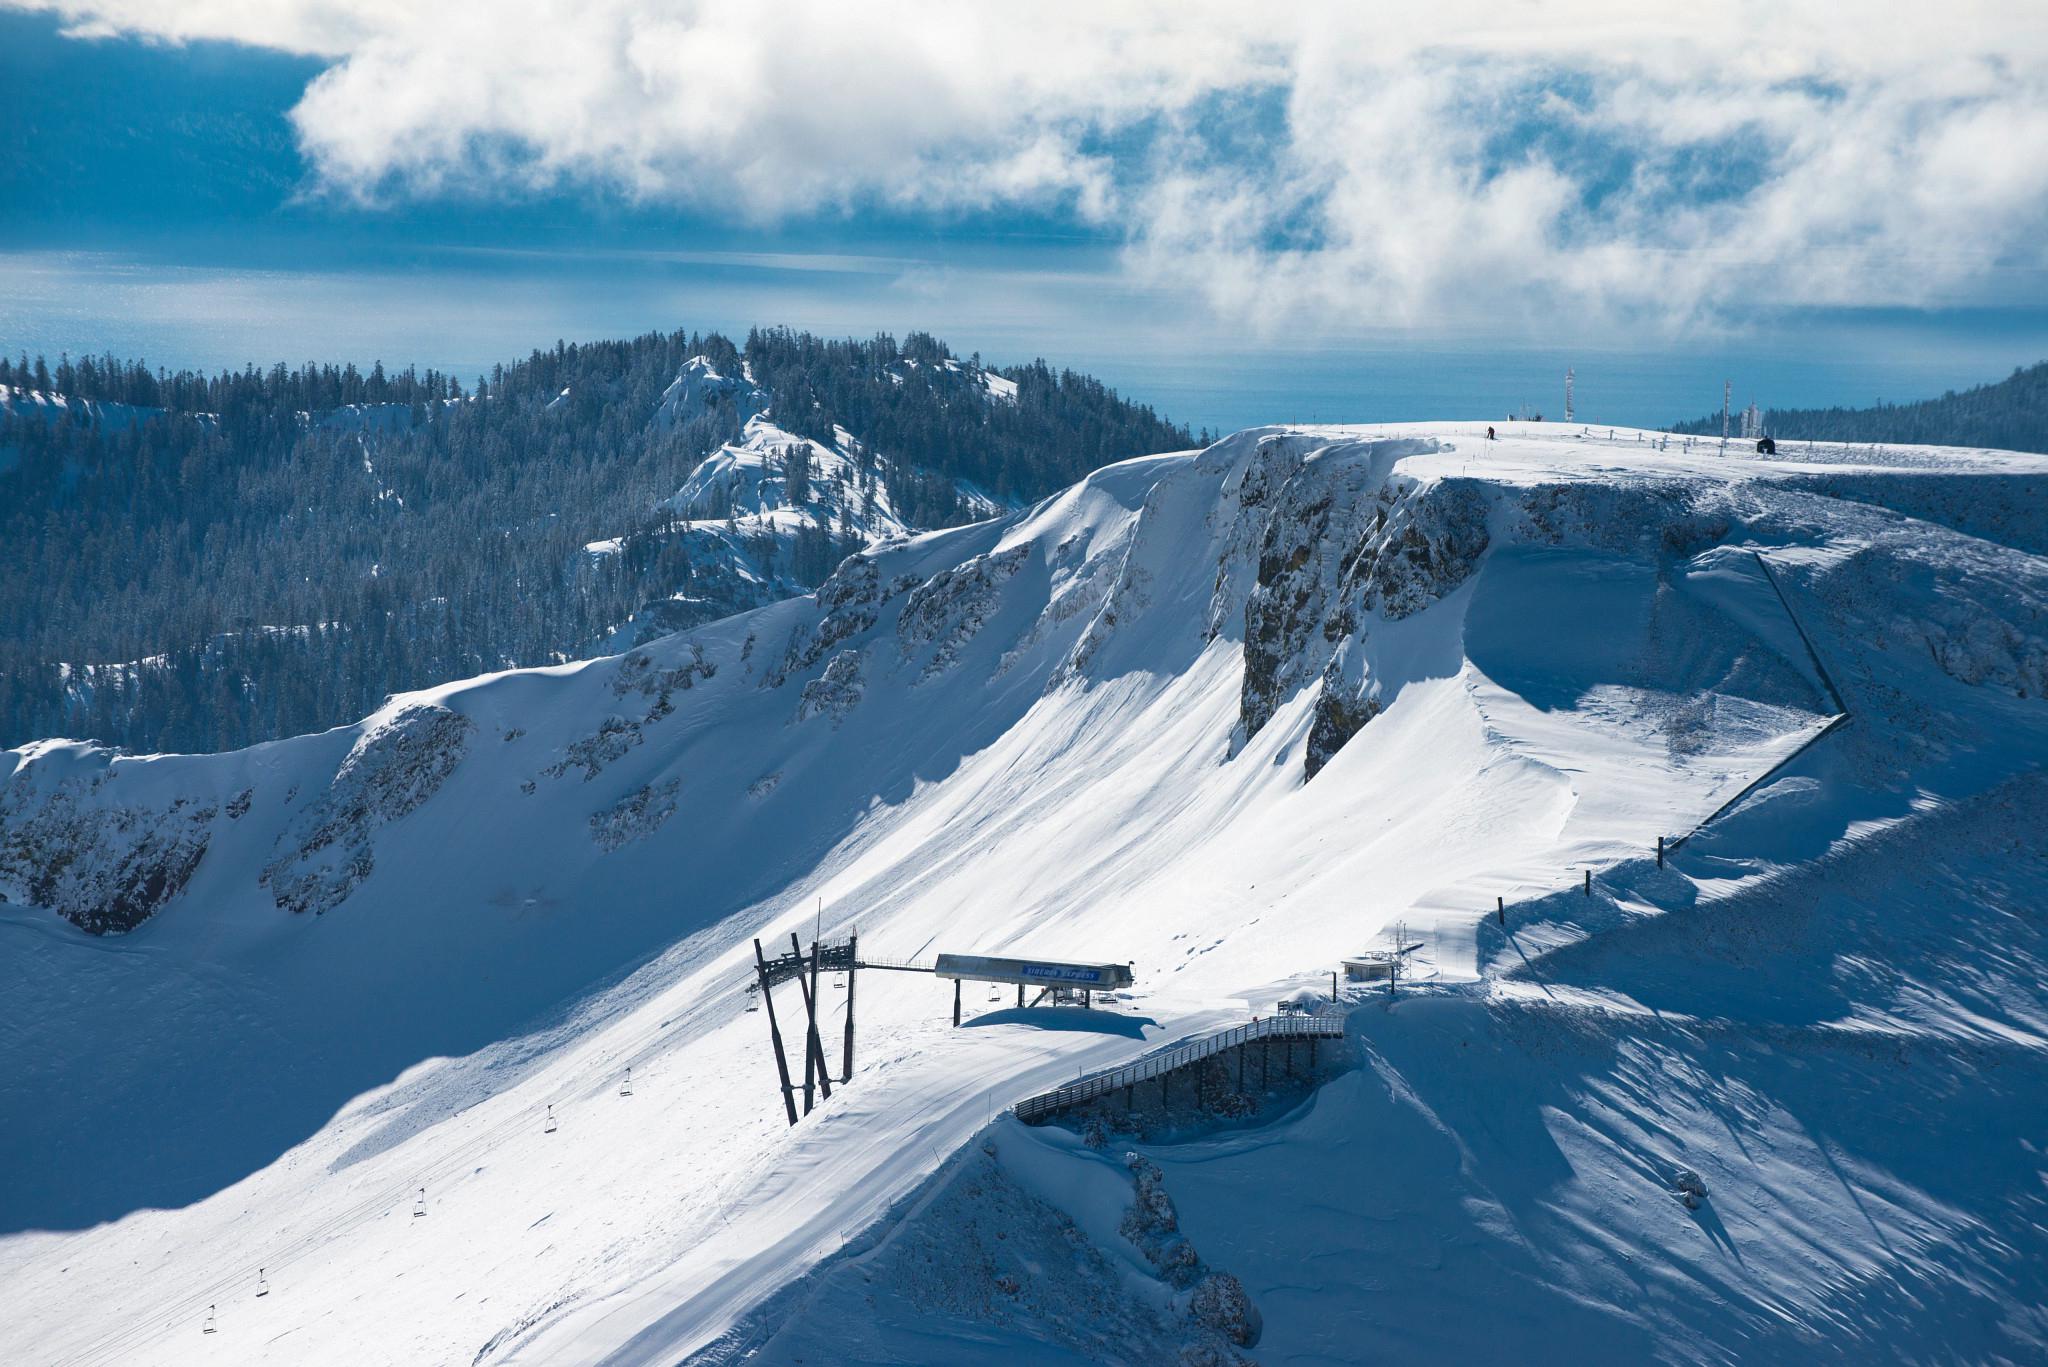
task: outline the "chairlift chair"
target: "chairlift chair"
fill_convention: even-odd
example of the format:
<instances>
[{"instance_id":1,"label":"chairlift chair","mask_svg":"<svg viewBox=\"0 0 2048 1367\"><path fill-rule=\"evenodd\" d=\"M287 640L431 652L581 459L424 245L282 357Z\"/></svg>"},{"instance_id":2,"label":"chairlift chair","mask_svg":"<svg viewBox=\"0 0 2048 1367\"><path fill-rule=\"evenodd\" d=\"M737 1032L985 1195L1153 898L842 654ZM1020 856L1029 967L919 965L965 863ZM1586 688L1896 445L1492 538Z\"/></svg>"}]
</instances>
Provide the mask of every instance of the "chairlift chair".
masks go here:
<instances>
[{"instance_id":1,"label":"chairlift chair","mask_svg":"<svg viewBox=\"0 0 2048 1367\"><path fill-rule=\"evenodd\" d=\"M550 1102L547 1106L546 1119L544 1133L552 1134L558 1130L558 1123L552 1112L552 1106Z\"/></svg>"}]
</instances>

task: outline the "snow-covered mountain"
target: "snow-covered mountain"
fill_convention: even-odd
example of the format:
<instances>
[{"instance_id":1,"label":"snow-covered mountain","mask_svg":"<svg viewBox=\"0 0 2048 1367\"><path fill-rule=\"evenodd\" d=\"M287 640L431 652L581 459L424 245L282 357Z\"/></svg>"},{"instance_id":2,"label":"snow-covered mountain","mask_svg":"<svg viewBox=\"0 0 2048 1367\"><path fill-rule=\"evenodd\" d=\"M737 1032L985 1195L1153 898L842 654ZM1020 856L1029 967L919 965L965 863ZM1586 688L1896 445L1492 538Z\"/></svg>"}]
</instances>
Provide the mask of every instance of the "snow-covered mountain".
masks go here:
<instances>
[{"instance_id":1,"label":"snow-covered mountain","mask_svg":"<svg viewBox=\"0 0 2048 1367\"><path fill-rule=\"evenodd\" d=\"M879 539L806 594L584 663L488 676L400 697L357 725L223 755L134 757L58 740L0 754L0 1018L11 1046L0 1063L0 1281L11 1293L0 1356L31 1362L422 1362L928 1361L1799 1360L2027 1360L2048 1343L2048 1208L2037 1122L2048 1093L2048 853L2048 458L1922 448L1734 455L1641 433L1435 422L1377 429L1273 428L1109 467L1039 505L959 529ZM1348 995L1349 1065L1290 1106L1228 1121L1187 1112L1135 1135L1024 1128L1000 1113L1020 1096L1317 990L1397 921L1421 944L1409 993ZM791 1129L747 985L753 943L857 929L864 953L1009 952L1135 964L1139 986L1107 1012L996 1009L956 1031L946 988L918 975L863 974L855 1076ZM770 426L752 423L687 500L724 482L763 520L787 511Z\"/></svg>"},{"instance_id":2,"label":"snow-covered mountain","mask_svg":"<svg viewBox=\"0 0 2048 1367\"><path fill-rule=\"evenodd\" d=\"M777 331L748 341L781 396L756 378L756 361L722 338L677 335L556 350L455 393L445 378L322 369L158 378L109 360L64 381L111 394L222 406L219 414L71 397L6 385L11 363L0 360L0 533L14 632L0 640L0 745L52 734L88 735L133 749L224 749L353 720L390 693L474 672L598 655L816 588L845 555L893 534L975 520L1058 488L1092 464L1187 436L1080 376L1029 367L1015 380L950 357L935 340L833 344Z\"/></svg>"},{"instance_id":3,"label":"snow-covered mountain","mask_svg":"<svg viewBox=\"0 0 2048 1367\"><path fill-rule=\"evenodd\" d=\"M707 455L674 494L658 505L672 519L665 528L642 536L654 549L617 536L589 543L584 552L595 559L624 553L677 553L688 566L687 588L644 605L598 644L599 649L641 645L664 635L814 589L846 553L923 530L898 512L888 489L897 464L836 424L830 443L796 435L775 424L772 397L745 374L727 377L701 356L692 358L665 391L650 421L664 431L713 414L728 414L742 425L741 435ZM1006 505L969 486L955 485L963 522L1003 513ZM982 370L991 402L1014 392L1014 383Z\"/></svg>"}]
</instances>

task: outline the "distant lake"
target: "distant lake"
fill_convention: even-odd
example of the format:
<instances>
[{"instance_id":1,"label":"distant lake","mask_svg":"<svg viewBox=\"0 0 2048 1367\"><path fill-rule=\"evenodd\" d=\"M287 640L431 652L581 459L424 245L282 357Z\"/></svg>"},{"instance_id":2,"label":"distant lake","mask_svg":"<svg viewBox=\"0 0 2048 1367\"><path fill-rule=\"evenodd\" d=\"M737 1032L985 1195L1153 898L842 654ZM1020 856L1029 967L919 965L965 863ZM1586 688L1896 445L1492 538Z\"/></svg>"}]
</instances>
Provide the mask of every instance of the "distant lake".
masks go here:
<instances>
[{"instance_id":1,"label":"distant lake","mask_svg":"<svg viewBox=\"0 0 2048 1367\"><path fill-rule=\"evenodd\" d=\"M440 247L368 259L194 264L101 253L0 252L0 345L8 354L111 353L173 368L334 360L441 368L465 381L541 346L679 328L744 334L749 325L783 323L837 336L926 330L995 364L1045 359L1086 372L1190 425L1225 431L1272 421L1369 421L1501 415L1523 406L1561 418L1564 370L1575 367L1580 420L1650 426L1718 410L1723 378L1735 381L1735 405L1817 406L1910 400L2005 377L2016 366L2048 358L2048 311L1809 314L1736 332L1676 335L1645 345L1622 345L1561 322L1557 338L1361 329L1339 335L1257 338L1201 314L1196 304L1127 285L1103 250L1004 252L930 260L914 255L503 252Z\"/></svg>"}]
</instances>

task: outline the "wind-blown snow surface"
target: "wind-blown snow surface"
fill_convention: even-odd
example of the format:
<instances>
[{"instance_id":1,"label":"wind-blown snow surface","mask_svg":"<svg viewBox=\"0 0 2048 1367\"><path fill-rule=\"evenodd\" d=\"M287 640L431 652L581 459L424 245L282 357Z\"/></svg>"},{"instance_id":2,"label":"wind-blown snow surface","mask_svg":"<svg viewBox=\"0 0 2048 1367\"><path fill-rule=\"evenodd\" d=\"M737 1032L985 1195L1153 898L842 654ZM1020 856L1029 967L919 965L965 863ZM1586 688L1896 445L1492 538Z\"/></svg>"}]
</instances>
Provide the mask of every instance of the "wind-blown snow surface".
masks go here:
<instances>
[{"instance_id":1,"label":"wind-blown snow surface","mask_svg":"<svg viewBox=\"0 0 2048 1367\"><path fill-rule=\"evenodd\" d=\"M876 1360L915 1350L958 1361L1087 1360L1090 1312L1130 1361L1173 1360L1181 1305L1116 1243L1123 1164L1009 1124L949 1161L1011 1099L1272 1003L1405 918L1441 984L1427 1000L1354 1012L1360 1066L1280 1123L1151 1150L1201 1256L1239 1277L1264 1315L1261 1361L1323 1362L1438 1353L1678 1358L2039 1355L2044 1221L2041 762L2048 749L2048 460L1932 450L1769 462L1528 428L1434 424L1385 429L1269 429L1108 468L1034 510L864 551L819 590L603 661L487 677L397 699L362 725L219 756L130 758L58 742L0 755L0 894L1 1024L3 1357L32 1362L664 1362L770 1343L781 1361L833 1344L838 1308L865 1306ZM856 1077L798 1129L783 1125L761 1017L744 991L752 938L813 927L887 957L950 950L1135 961L1141 990L1086 1030L1064 1012L1001 1012L954 1032L946 988L913 975L863 975ZM976 1297L917 1277L902 1240L962 1251L975 1208L1074 1223L1075 1288L1108 1267L1112 1289L964 1315ZM1657 871L1649 851L1741 797ZM1678 1164L1705 1178L1699 1210L1672 1195Z\"/></svg>"}]
</instances>

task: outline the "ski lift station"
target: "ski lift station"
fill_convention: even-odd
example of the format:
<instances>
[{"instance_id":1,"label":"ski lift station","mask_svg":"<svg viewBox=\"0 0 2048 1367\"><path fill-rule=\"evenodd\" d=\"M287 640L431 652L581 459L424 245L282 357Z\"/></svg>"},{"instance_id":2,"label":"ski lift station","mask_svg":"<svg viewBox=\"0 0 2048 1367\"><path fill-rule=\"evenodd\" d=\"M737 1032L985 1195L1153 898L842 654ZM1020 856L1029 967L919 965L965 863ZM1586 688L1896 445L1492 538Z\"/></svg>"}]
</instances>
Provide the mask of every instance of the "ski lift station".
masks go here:
<instances>
[{"instance_id":1,"label":"ski lift station","mask_svg":"<svg viewBox=\"0 0 2048 1367\"><path fill-rule=\"evenodd\" d=\"M1027 988L1040 989L1030 1003L1093 1005L1094 994L1132 986L1134 978L1132 964L1096 964L941 953L930 961L862 957L856 933L842 944L826 945L814 940L807 954L796 933L790 935L791 950L769 960L760 940L755 939L756 989L767 1016L778 1077L790 1126L798 1123L797 1089L785 1054L772 991L775 984L797 982L804 1011L802 1110L808 1115L816 1092L830 1099L832 1084L820 1034L820 971L846 973L846 990L840 1083L850 1082L853 1073L855 976L860 969L921 973L954 980L952 1024L959 1027L963 1013L962 987L965 982L988 982L993 995L1002 986L1016 986L1016 1006L1025 1008Z\"/></svg>"},{"instance_id":2,"label":"ski lift station","mask_svg":"<svg viewBox=\"0 0 2048 1367\"><path fill-rule=\"evenodd\" d=\"M1394 976L1396 961L1392 954L1369 952L1363 956L1342 960L1347 980L1353 982L1387 981Z\"/></svg>"},{"instance_id":3,"label":"ski lift station","mask_svg":"<svg viewBox=\"0 0 2048 1367\"><path fill-rule=\"evenodd\" d=\"M1405 923L1398 923L1388 931L1392 947L1382 950L1371 950L1342 960L1345 977L1352 982L1388 982L1391 986L1405 971L1407 956L1422 947L1422 941L1410 941Z\"/></svg>"}]
</instances>

